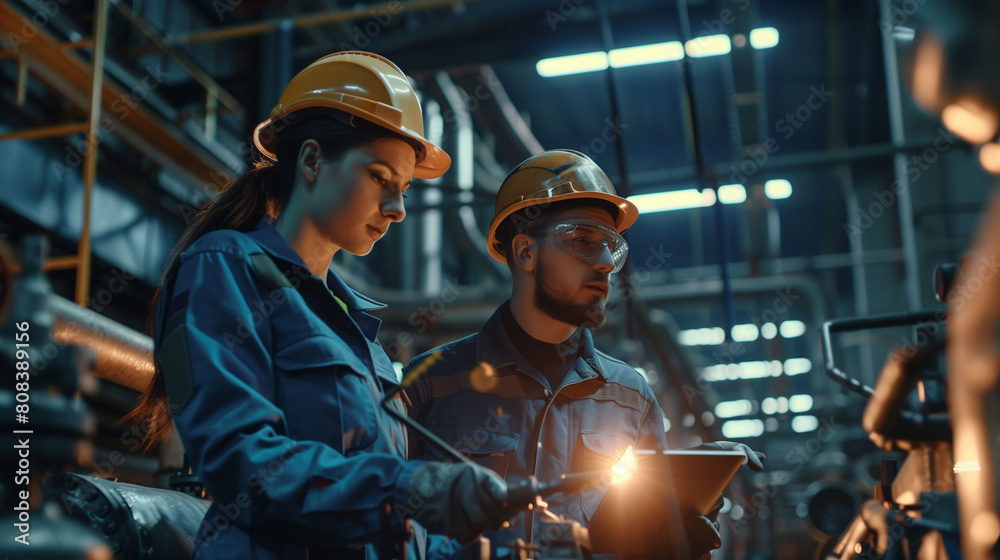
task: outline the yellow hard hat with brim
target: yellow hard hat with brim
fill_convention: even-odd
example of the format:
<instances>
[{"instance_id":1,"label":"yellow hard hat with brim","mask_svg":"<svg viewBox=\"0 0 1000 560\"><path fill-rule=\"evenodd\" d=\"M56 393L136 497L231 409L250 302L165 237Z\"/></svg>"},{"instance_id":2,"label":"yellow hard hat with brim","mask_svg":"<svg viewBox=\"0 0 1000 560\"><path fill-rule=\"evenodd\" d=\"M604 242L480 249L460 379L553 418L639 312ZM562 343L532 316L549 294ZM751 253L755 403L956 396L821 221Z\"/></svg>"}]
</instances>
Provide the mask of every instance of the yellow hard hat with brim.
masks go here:
<instances>
[{"instance_id":1,"label":"yellow hard hat with brim","mask_svg":"<svg viewBox=\"0 0 1000 560\"><path fill-rule=\"evenodd\" d=\"M414 170L414 177L428 179L439 177L450 167L451 159L443 150L423 137L424 127L419 99L403 72L392 62L376 54L358 51L345 51L328 55L313 62L293 78L286 87L278 103L272 110L268 119L256 126L254 133L254 143L262 153L273 160L278 161L273 149L282 120L297 111L308 108L331 108L356 116L416 141L423 147L423 153Z\"/></svg>"},{"instance_id":2,"label":"yellow hard hat with brim","mask_svg":"<svg viewBox=\"0 0 1000 560\"><path fill-rule=\"evenodd\" d=\"M495 214L487 235L489 253L496 260L506 263L501 242L497 238L498 229L508 217L522 209L576 199L592 199L612 204L618 210L615 220L615 229L621 234L636 221L639 213L635 205L617 194L611 181L598 165L582 152L566 149L554 149L532 156L513 169L504 180L498 192L495 207Z\"/></svg>"}]
</instances>

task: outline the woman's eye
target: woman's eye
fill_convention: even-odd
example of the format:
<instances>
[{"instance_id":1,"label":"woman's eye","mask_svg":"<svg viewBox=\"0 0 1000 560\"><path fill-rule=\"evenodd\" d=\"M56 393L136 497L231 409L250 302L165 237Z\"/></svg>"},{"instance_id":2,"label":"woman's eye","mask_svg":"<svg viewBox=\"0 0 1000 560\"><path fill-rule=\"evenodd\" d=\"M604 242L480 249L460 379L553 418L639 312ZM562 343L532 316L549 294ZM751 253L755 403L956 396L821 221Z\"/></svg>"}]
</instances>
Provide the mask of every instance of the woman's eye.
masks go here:
<instances>
[{"instance_id":1,"label":"woman's eye","mask_svg":"<svg viewBox=\"0 0 1000 560\"><path fill-rule=\"evenodd\" d=\"M383 177L382 176L372 172L371 176L379 185L384 186L388 184L388 180Z\"/></svg>"}]
</instances>

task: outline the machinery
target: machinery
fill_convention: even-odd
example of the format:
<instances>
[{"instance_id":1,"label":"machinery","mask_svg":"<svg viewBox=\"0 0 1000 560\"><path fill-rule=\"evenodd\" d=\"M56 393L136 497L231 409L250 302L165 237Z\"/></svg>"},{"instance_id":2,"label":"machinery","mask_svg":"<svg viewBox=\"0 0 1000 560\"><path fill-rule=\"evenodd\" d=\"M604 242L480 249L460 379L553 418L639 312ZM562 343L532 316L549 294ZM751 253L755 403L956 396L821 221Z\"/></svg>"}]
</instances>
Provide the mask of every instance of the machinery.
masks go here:
<instances>
[{"instance_id":1,"label":"machinery","mask_svg":"<svg viewBox=\"0 0 1000 560\"><path fill-rule=\"evenodd\" d=\"M909 452L901 466L893 460L882 460L880 482L874 487L874 498L864 503L854 519L825 558L879 558L898 560L913 558L953 559L961 557L959 546L960 530L955 480L964 466L955 463L952 448L952 431L949 420L944 359L946 310L934 310L863 318L832 320L823 325L821 336L827 374L836 382L869 399L861 422L871 441L884 450ZM833 350L832 336L838 333L897 326L912 326L912 336L888 356L874 389L849 376L837 366ZM937 268L937 299L944 302L954 280L956 267L946 265Z\"/></svg>"}]
</instances>

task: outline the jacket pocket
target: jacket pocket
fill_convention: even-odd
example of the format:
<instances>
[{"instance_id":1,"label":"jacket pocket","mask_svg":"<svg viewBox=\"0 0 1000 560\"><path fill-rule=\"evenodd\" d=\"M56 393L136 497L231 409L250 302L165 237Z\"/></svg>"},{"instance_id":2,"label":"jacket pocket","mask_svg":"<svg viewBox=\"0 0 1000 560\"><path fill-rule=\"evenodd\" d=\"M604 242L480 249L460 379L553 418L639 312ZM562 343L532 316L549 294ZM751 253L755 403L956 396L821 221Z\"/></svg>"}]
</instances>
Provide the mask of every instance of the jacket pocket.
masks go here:
<instances>
[{"instance_id":1,"label":"jacket pocket","mask_svg":"<svg viewBox=\"0 0 1000 560\"><path fill-rule=\"evenodd\" d=\"M585 431L580 434L580 439L574 453L571 471L576 472L609 471L619 460L631 442L622 437L600 432ZM585 490L580 493L580 506L584 524L589 523L598 507L606 491L606 487Z\"/></svg>"},{"instance_id":2,"label":"jacket pocket","mask_svg":"<svg viewBox=\"0 0 1000 560\"><path fill-rule=\"evenodd\" d=\"M347 343L336 337L316 335L288 345L276 351L274 359L277 379L276 398L287 419L289 435L294 439L320 441L345 454L368 447L379 437L376 407L379 391L368 369Z\"/></svg>"},{"instance_id":3,"label":"jacket pocket","mask_svg":"<svg viewBox=\"0 0 1000 560\"><path fill-rule=\"evenodd\" d=\"M476 463L492 470L502 477L506 477L511 455L516 451L519 438L519 434L491 431L482 426L474 426L463 423L436 421L430 425L431 430L448 444ZM454 461L452 457L443 453L434 445L428 442L427 447L433 460Z\"/></svg>"}]
</instances>

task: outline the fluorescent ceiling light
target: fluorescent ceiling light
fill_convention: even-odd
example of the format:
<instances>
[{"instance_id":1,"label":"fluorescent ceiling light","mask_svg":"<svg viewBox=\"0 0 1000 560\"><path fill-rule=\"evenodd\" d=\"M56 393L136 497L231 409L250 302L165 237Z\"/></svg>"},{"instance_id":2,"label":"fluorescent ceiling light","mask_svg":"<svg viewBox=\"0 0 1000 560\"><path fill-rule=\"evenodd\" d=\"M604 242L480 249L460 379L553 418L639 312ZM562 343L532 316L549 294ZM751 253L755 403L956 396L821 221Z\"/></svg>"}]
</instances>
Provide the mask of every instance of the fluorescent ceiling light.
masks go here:
<instances>
[{"instance_id":1,"label":"fluorescent ceiling light","mask_svg":"<svg viewBox=\"0 0 1000 560\"><path fill-rule=\"evenodd\" d=\"M618 68L640 65L681 60L684 56L684 49L682 44L677 41L666 42L633 47L613 49L609 53L609 59L611 67Z\"/></svg>"},{"instance_id":2,"label":"fluorescent ceiling light","mask_svg":"<svg viewBox=\"0 0 1000 560\"><path fill-rule=\"evenodd\" d=\"M788 198L792 193L792 187L789 181L782 179L776 179L774 180L769 180L765 182L765 193L768 198L775 200Z\"/></svg>"},{"instance_id":3,"label":"fluorescent ceiling light","mask_svg":"<svg viewBox=\"0 0 1000 560\"><path fill-rule=\"evenodd\" d=\"M814 416L809 415L805 416L797 416L792 419L791 426L793 431L797 433L802 433L814 431L818 428L819 424L818 418Z\"/></svg>"},{"instance_id":4,"label":"fluorescent ceiling light","mask_svg":"<svg viewBox=\"0 0 1000 560\"><path fill-rule=\"evenodd\" d=\"M757 419L748 419L744 420L732 420L725 422L722 426L723 435L728 438L743 438L760 436L764 431L764 426L762 421Z\"/></svg>"},{"instance_id":5,"label":"fluorescent ceiling light","mask_svg":"<svg viewBox=\"0 0 1000 560\"><path fill-rule=\"evenodd\" d=\"M731 331L732 339L737 342L750 342L756 340L758 337L758 327L753 324L738 324L733 326Z\"/></svg>"},{"instance_id":6,"label":"fluorescent ceiling light","mask_svg":"<svg viewBox=\"0 0 1000 560\"><path fill-rule=\"evenodd\" d=\"M790 320L781 323L780 330L781 335L785 338L793 338L801 336L806 332L806 324L802 321Z\"/></svg>"},{"instance_id":7,"label":"fluorescent ceiling light","mask_svg":"<svg viewBox=\"0 0 1000 560\"><path fill-rule=\"evenodd\" d=\"M704 345L715 345L722 344L725 340L725 331L720 327L707 327L705 328L683 330L678 332L677 339L679 344L687 346Z\"/></svg>"},{"instance_id":8,"label":"fluorescent ceiling light","mask_svg":"<svg viewBox=\"0 0 1000 560\"><path fill-rule=\"evenodd\" d=\"M723 34L698 37L690 40L685 43L685 51L687 55L693 58L699 58L722 55L728 54L731 50L731 41L729 36Z\"/></svg>"},{"instance_id":9,"label":"fluorescent ceiling light","mask_svg":"<svg viewBox=\"0 0 1000 560\"><path fill-rule=\"evenodd\" d=\"M813 397L808 394L798 394L790 397L789 400L789 408L791 412L805 412L811 410L813 406Z\"/></svg>"},{"instance_id":10,"label":"fluorescent ceiling light","mask_svg":"<svg viewBox=\"0 0 1000 560\"><path fill-rule=\"evenodd\" d=\"M778 332L777 328L774 323L769 322L762 325L760 329L760 333L763 338L770 340L774 338Z\"/></svg>"},{"instance_id":11,"label":"fluorescent ceiling light","mask_svg":"<svg viewBox=\"0 0 1000 560\"><path fill-rule=\"evenodd\" d=\"M536 71L543 77L551 77L568 75L580 73L604 70L608 68L608 55L604 52L593 52L589 53L542 59L536 65Z\"/></svg>"},{"instance_id":12,"label":"fluorescent ceiling light","mask_svg":"<svg viewBox=\"0 0 1000 560\"><path fill-rule=\"evenodd\" d=\"M648 213L684 209L707 207L713 205L716 200L715 192L709 188L699 192L696 188L680 190L629 196L628 200L637 206L640 213Z\"/></svg>"},{"instance_id":13,"label":"fluorescent ceiling light","mask_svg":"<svg viewBox=\"0 0 1000 560\"><path fill-rule=\"evenodd\" d=\"M753 409L753 404L750 400L744 399L733 401L726 401L718 403L715 408L715 415L720 418L729 418L748 415L752 413Z\"/></svg>"},{"instance_id":14,"label":"fluorescent ceiling light","mask_svg":"<svg viewBox=\"0 0 1000 560\"><path fill-rule=\"evenodd\" d=\"M784 371L786 376L792 376L807 373L812 369L811 361L807 358L793 358L785 361L784 364Z\"/></svg>"},{"instance_id":15,"label":"fluorescent ceiling light","mask_svg":"<svg viewBox=\"0 0 1000 560\"><path fill-rule=\"evenodd\" d=\"M746 199L746 191L743 185L737 184L729 184L727 185L723 185L718 188L718 200L724 204L738 204L744 202Z\"/></svg>"},{"instance_id":16,"label":"fluorescent ceiling light","mask_svg":"<svg viewBox=\"0 0 1000 560\"><path fill-rule=\"evenodd\" d=\"M766 27L752 30L750 33L750 42L752 47L756 49L764 49L771 48L777 45L779 41L779 33L777 29L773 27Z\"/></svg>"}]
</instances>

